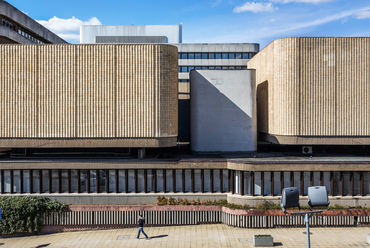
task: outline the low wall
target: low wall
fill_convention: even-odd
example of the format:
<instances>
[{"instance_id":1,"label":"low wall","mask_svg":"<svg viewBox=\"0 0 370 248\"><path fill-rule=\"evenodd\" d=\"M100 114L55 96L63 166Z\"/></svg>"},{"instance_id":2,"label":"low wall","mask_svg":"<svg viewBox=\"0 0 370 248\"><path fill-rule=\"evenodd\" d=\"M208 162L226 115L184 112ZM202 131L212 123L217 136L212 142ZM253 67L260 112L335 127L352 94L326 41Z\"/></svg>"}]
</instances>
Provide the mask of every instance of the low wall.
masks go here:
<instances>
[{"instance_id":1,"label":"low wall","mask_svg":"<svg viewBox=\"0 0 370 248\"><path fill-rule=\"evenodd\" d=\"M266 211L256 210L236 210L218 206L195 206L191 205L183 206L171 206L113 205L72 205L67 213L59 214L53 214L44 217L44 223L41 232L46 233L52 232L71 231L93 229L106 229L136 227L139 214L142 214L146 220L146 226L198 225L199 224L215 224L222 223L226 225L243 228L265 228L288 227L305 227L304 219L299 216L286 215L280 210L270 210ZM370 210L329 210L319 214L315 214L310 220L311 227L320 226L332 226L332 227L369 225L370 221Z\"/></svg>"}]
</instances>

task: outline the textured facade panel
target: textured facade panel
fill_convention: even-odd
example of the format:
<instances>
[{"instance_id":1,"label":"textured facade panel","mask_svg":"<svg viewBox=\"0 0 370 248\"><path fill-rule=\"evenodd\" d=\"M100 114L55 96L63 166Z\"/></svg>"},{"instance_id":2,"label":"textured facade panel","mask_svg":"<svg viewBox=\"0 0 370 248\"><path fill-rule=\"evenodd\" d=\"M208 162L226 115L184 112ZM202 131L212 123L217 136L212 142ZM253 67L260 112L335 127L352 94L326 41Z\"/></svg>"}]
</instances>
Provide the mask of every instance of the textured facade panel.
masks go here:
<instances>
[{"instance_id":1,"label":"textured facade panel","mask_svg":"<svg viewBox=\"0 0 370 248\"><path fill-rule=\"evenodd\" d=\"M287 38L276 40L271 43L248 62L248 67L256 69L258 107L258 131L274 137L271 141L284 144L370 144L370 129L369 124L370 116L370 74L368 68L370 61L370 38Z\"/></svg>"},{"instance_id":2,"label":"textured facade panel","mask_svg":"<svg viewBox=\"0 0 370 248\"><path fill-rule=\"evenodd\" d=\"M0 125L0 146L16 145L14 138L22 138L22 142L29 147L33 145L44 146L44 142L39 140L55 138L67 140L58 142L63 148L71 144L79 146L85 146L79 141L70 141L74 139L85 139L89 148L96 142L101 146L105 146L103 140L93 141L88 139L108 139L107 146L114 146L114 139L119 140L119 146L125 146L125 138L128 145L143 146L167 146L177 138L177 48L173 46L144 44L142 45L48 45L40 46L4 45L0 46L0 54L2 61L8 61L0 65L1 94L0 107L1 120ZM166 141L153 142L153 138L166 138ZM32 137L34 141L24 141ZM167 138L174 138L170 143Z\"/></svg>"},{"instance_id":3,"label":"textured facade panel","mask_svg":"<svg viewBox=\"0 0 370 248\"><path fill-rule=\"evenodd\" d=\"M304 135L325 136L338 135L336 123L337 123L336 108L338 96L336 90L337 85L336 74L336 63L338 54L335 48L336 38L300 38L300 59L301 65L298 69L301 76L299 80L300 85L301 105L300 117L301 127L299 134Z\"/></svg>"}]
</instances>

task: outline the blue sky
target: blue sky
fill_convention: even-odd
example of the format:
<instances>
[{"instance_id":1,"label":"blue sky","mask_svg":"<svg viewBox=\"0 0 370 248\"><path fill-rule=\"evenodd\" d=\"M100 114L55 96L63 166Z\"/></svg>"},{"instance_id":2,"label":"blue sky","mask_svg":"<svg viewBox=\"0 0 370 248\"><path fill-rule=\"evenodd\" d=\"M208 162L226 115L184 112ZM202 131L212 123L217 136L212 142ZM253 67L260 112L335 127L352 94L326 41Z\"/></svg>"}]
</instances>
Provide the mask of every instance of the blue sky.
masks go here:
<instances>
[{"instance_id":1,"label":"blue sky","mask_svg":"<svg viewBox=\"0 0 370 248\"><path fill-rule=\"evenodd\" d=\"M273 40L278 38L287 37L326 36L348 36L357 37L370 36L370 0L258 0L254 1L236 0L188 0L184 1L168 0L147 1L141 0L130 1L122 0L108 0L102 1L88 0L8 0L8 2L62 37L72 43L79 43L79 26L83 24L124 25L166 25L183 24L183 42L203 42L208 43L225 42L260 43L261 49Z\"/></svg>"}]
</instances>

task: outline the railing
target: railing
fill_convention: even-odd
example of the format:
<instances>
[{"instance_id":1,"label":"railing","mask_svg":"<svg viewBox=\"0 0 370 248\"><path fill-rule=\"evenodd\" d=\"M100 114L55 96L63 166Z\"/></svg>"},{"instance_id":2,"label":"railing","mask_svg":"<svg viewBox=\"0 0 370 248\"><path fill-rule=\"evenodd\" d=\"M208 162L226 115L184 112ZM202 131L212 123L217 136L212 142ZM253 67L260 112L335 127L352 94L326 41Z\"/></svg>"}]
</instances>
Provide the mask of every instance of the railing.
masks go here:
<instances>
[{"instance_id":1,"label":"railing","mask_svg":"<svg viewBox=\"0 0 370 248\"><path fill-rule=\"evenodd\" d=\"M244 228L265 228L288 227L305 227L304 219L300 216L285 216L282 211L262 211L234 210L223 207L215 206L71 206L69 211L62 214L53 214L44 217L44 231L51 230L55 231L98 228L113 228L136 227L139 214L144 215L146 222L146 226L196 225L201 224L215 224L222 223L229 226ZM310 220L310 226L315 227L332 227L361 226L370 224L370 210L339 211L327 211L322 214L312 216Z\"/></svg>"}]
</instances>

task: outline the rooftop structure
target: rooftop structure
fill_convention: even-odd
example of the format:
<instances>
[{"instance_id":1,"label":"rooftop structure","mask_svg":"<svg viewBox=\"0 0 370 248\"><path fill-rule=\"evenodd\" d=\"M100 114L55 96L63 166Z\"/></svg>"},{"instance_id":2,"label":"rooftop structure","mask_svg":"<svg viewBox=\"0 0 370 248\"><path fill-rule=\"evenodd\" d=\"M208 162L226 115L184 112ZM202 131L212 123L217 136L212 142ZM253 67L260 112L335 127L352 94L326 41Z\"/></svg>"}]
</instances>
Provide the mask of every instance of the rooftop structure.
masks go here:
<instances>
[{"instance_id":1,"label":"rooftop structure","mask_svg":"<svg viewBox=\"0 0 370 248\"><path fill-rule=\"evenodd\" d=\"M82 25L80 29L80 43L90 44L97 43L182 43L182 24L178 25L119 25L115 26L111 25Z\"/></svg>"}]
</instances>

